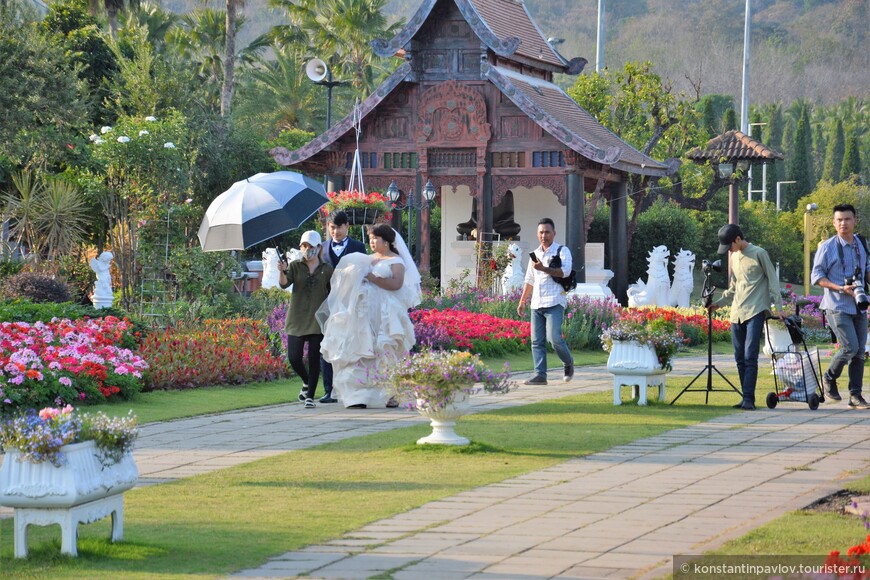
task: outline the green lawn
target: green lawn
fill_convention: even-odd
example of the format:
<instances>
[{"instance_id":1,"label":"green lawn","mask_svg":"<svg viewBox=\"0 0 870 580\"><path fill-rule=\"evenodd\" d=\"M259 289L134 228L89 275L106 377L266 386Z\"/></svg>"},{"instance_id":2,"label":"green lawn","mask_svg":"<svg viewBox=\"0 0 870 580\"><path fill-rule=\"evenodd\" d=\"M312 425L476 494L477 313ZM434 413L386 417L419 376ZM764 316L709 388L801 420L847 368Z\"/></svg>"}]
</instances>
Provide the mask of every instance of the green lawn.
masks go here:
<instances>
[{"instance_id":1,"label":"green lawn","mask_svg":"<svg viewBox=\"0 0 870 580\"><path fill-rule=\"evenodd\" d=\"M429 431L429 426L421 425L333 443L166 484L132 490L125 495L125 542L115 545L108 542L109 524L103 521L79 527L79 559L59 557L59 529L32 527L30 534L31 559L19 562L12 558L12 520L0 521L0 533L7 541L0 543L0 568L6 578L180 578L196 576L215 577L264 563L269 557L313 543L323 542L371 522L441 498L608 448L729 413L733 397L714 393L715 404L703 405L702 393L688 393L677 405L613 406L609 392L588 394L469 416L461 420L458 431L475 442L467 448L418 447L412 442Z\"/></svg>"}]
</instances>

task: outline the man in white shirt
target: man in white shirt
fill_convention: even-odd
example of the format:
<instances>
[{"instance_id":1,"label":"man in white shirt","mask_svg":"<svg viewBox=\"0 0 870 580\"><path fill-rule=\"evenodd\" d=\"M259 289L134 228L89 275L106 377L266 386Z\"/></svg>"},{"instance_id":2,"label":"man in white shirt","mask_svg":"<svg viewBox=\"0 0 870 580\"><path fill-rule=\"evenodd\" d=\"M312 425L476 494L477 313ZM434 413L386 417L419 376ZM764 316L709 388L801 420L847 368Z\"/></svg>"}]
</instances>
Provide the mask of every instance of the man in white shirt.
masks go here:
<instances>
[{"instance_id":1,"label":"man in white shirt","mask_svg":"<svg viewBox=\"0 0 870 580\"><path fill-rule=\"evenodd\" d=\"M546 341L550 342L564 366L564 382L570 381L574 372L574 360L561 333L564 310L567 305L566 291L553 277L562 278L568 276L572 269L572 257L569 249L554 243L555 229L553 219L543 218L538 223L537 236L541 245L530 254L530 260L526 271L523 290L517 310L519 316L525 316L525 305L531 301L531 319L532 351L536 376L526 381L525 385L547 385L547 358ZM558 254L562 264L554 267L549 266Z\"/></svg>"}]
</instances>

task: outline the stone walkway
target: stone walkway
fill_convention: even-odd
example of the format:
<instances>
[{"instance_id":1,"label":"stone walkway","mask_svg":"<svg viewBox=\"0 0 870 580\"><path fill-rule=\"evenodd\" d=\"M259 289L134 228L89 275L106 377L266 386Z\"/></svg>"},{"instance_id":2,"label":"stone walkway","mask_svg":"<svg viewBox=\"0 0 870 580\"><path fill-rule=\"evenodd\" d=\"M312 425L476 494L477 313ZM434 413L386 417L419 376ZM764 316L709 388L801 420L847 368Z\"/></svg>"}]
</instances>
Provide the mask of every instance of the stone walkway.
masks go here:
<instances>
[{"instance_id":1,"label":"stone walkway","mask_svg":"<svg viewBox=\"0 0 870 580\"><path fill-rule=\"evenodd\" d=\"M671 572L672 555L706 551L788 511L799 508L840 488L843 478L869 471L870 411L852 411L843 402L824 405L814 412L798 404L735 414L635 442L600 453L446 498L371 524L331 542L278 556L259 568L238 573L237 577L360 579L390 572L392 579L505 579L657 577ZM319 405L313 411L294 403L233 412L143 426L135 453L144 486L199 474L318 444L418 423L424 419L403 410L346 410L337 405ZM567 385L552 371L547 387L523 387L505 396L474 396L474 412L519 405L579 393L612 389L610 375L600 367L581 367ZM675 374L693 376L707 363L705 358L678 358ZM723 371L734 367L729 356L717 356L715 362ZM670 387L668 401L677 394Z\"/></svg>"}]
</instances>

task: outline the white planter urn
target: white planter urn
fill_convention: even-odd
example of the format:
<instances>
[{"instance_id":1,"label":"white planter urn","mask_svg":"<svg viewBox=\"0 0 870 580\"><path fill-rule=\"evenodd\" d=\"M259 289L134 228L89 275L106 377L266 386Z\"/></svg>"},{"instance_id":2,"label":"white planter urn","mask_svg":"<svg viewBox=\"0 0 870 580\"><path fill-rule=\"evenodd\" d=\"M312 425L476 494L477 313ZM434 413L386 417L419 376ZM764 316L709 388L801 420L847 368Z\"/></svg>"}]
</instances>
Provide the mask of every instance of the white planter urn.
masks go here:
<instances>
[{"instance_id":1,"label":"white planter urn","mask_svg":"<svg viewBox=\"0 0 870 580\"><path fill-rule=\"evenodd\" d=\"M63 446L61 450L66 462L59 467L47 462L19 461L20 453L14 449L7 450L0 473L0 505L15 508L15 557L27 557L26 529L28 525L41 525L60 524L62 531L62 553L76 555L76 531L78 523L89 523L111 515L113 519L112 541L123 540L123 493L133 487L138 479L138 469L131 454L125 454L119 462L106 466L102 465L94 440Z\"/></svg>"},{"instance_id":2,"label":"white planter urn","mask_svg":"<svg viewBox=\"0 0 870 580\"><path fill-rule=\"evenodd\" d=\"M624 385L631 385L633 389L633 397L638 397L638 405L647 405L647 386L659 386L659 400L665 401L665 380L666 372L659 363L653 347L633 341L614 341L608 358L607 369L614 377L614 405L621 405L620 388Z\"/></svg>"},{"instance_id":3,"label":"white planter urn","mask_svg":"<svg viewBox=\"0 0 870 580\"><path fill-rule=\"evenodd\" d=\"M437 444L461 446L470 444L470 440L455 433L455 420L467 413L470 406L470 402L468 393L461 391L454 395L453 400L443 408L436 410L424 407L422 400L417 399L417 408L421 415L429 419L433 430L431 434L418 440L416 444Z\"/></svg>"}]
</instances>

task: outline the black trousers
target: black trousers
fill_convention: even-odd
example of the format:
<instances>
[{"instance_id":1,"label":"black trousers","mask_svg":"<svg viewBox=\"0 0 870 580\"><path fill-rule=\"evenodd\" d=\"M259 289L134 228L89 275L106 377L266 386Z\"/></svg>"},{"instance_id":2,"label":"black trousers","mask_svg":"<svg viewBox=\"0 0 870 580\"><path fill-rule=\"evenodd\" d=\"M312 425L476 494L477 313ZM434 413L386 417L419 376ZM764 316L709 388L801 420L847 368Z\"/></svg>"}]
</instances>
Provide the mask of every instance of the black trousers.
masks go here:
<instances>
[{"instance_id":1,"label":"black trousers","mask_svg":"<svg viewBox=\"0 0 870 580\"><path fill-rule=\"evenodd\" d=\"M302 336L294 336L288 335L288 360L294 372L299 375L306 388L307 397L313 400L320 374L320 364L321 358L320 345L323 338L323 334L311 334ZM307 370L304 362L303 351L307 343Z\"/></svg>"}]
</instances>

